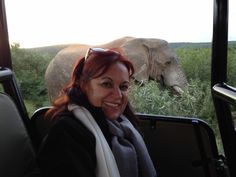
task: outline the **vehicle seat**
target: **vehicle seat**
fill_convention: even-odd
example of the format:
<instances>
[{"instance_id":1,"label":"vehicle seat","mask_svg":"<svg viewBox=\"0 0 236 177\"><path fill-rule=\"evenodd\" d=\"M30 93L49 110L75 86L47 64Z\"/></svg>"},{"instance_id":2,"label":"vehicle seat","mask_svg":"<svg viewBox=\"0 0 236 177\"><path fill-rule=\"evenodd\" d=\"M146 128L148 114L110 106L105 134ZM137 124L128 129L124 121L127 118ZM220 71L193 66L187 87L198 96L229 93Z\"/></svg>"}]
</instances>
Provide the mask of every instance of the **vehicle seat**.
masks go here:
<instances>
[{"instance_id":1,"label":"vehicle seat","mask_svg":"<svg viewBox=\"0 0 236 177\"><path fill-rule=\"evenodd\" d=\"M39 177L40 175L39 169L37 167L35 159L35 153L32 144L31 140L25 127L17 108L11 98L7 95L1 92L0 93L0 177Z\"/></svg>"},{"instance_id":2,"label":"vehicle seat","mask_svg":"<svg viewBox=\"0 0 236 177\"><path fill-rule=\"evenodd\" d=\"M36 110L33 114L30 119L33 127L35 131L36 136L35 137L37 142L36 143L37 145L36 150L39 150L40 145L42 142L44 138L47 134L50 128L51 128L52 122L49 120L45 119L44 114L52 107L48 106L46 107L42 107Z\"/></svg>"},{"instance_id":3,"label":"vehicle seat","mask_svg":"<svg viewBox=\"0 0 236 177\"><path fill-rule=\"evenodd\" d=\"M138 117L143 121L140 127L142 133L151 157L158 172L160 176L169 177L177 176L178 177L217 177L222 176L226 177L228 175L218 175L221 174L226 174L226 170L223 165L221 159L219 155L213 130L211 128L207 123L202 120L195 118L189 118L169 116L153 115L138 114Z\"/></svg>"}]
</instances>

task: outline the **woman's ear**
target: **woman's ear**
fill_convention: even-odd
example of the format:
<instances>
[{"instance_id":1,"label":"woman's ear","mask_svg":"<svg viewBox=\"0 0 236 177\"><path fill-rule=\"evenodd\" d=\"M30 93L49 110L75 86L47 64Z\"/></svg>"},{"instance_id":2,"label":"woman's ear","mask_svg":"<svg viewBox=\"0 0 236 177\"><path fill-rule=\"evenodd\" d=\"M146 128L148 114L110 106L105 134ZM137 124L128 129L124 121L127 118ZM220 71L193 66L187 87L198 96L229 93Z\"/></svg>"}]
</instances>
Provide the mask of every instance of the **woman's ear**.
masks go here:
<instances>
[{"instance_id":1,"label":"woman's ear","mask_svg":"<svg viewBox=\"0 0 236 177\"><path fill-rule=\"evenodd\" d=\"M83 91L84 93L84 89L85 85L84 82L80 82L79 86L82 92Z\"/></svg>"},{"instance_id":2,"label":"woman's ear","mask_svg":"<svg viewBox=\"0 0 236 177\"><path fill-rule=\"evenodd\" d=\"M86 86L87 84L83 81L81 81L79 85L82 92L85 93L86 93Z\"/></svg>"}]
</instances>

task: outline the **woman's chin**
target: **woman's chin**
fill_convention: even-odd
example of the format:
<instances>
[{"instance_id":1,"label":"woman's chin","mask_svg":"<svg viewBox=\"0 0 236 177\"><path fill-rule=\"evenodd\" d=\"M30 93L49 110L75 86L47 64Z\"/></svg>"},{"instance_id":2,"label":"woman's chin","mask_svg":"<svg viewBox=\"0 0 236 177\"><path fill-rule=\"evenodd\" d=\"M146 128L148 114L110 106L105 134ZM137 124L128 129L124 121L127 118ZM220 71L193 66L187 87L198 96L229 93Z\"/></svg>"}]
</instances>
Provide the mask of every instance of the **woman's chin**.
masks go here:
<instances>
[{"instance_id":1,"label":"woman's chin","mask_svg":"<svg viewBox=\"0 0 236 177\"><path fill-rule=\"evenodd\" d=\"M106 113L105 111L105 116L106 114L107 119L111 120L115 120L120 117L120 113Z\"/></svg>"}]
</instances>

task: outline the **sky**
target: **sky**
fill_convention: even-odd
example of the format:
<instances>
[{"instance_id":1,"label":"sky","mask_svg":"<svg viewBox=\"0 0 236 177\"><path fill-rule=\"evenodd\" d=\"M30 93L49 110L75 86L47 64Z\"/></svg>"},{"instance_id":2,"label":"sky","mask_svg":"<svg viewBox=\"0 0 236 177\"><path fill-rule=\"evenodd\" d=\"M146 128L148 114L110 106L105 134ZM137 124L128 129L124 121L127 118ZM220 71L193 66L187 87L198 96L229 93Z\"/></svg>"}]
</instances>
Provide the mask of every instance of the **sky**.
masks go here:
<instances>
[{"instance_id":1,"label":"sky","mask_svg":"<svg viewBox=\"0 0 236 177\"><path fill-rule=\"evenodd\" d=\"M212 42L213 16L213 0L5 0L9 38L11 44L16 43L20 44L20 47L27 48L38 47L62 44L81 43L94 45L106 43L118 38L125 36L129 36L147 38L156 38L163 39L169 42ZM236 23L232 24L232 19L236 19L236 0L229 0L229 40L236 40Z\"/></svg>"}]
</instances>

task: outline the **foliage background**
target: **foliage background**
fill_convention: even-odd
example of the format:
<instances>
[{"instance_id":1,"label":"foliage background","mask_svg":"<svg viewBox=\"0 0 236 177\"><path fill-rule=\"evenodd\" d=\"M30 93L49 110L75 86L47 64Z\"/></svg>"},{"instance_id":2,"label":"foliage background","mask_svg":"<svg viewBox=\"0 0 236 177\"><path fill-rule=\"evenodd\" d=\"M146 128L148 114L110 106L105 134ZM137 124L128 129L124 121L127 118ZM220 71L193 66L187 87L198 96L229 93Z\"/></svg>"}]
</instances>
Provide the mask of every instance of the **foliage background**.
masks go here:
<instances>
[{"instance_id":1,"label":"foliage background","mask_svg":"<svg viewBox=\"0 0 236 177\"><path fill-rule=\"evenodd\" d=\"M185 92L180 96L173 95L169 89L163 89L160 84L153 81L146 82L144 86L134 85L133 86L130 94L131 102L137 112L164 115L170 115L199 118L207 122L213 129L218 137L217 140L220 141L216 117L211 96L210 84L211 60L211 43L173 43L169 45L176 51L188 80L188 85L185 89ZM44 79L44 75L46 68L50 61L57 53L67 45L61 45L27 49L20 48L20 44L15 44L11 46L12 58L14 71L30 116L32 115L35 110L41 107L50 105L47 95ZM236 86L236 43L229 43L228 56L228 81L231 85ZM218 143L220 151L222 148L219 141ZM234 107L231 111L235 112Z\"/></svg>"}]
</instances>

